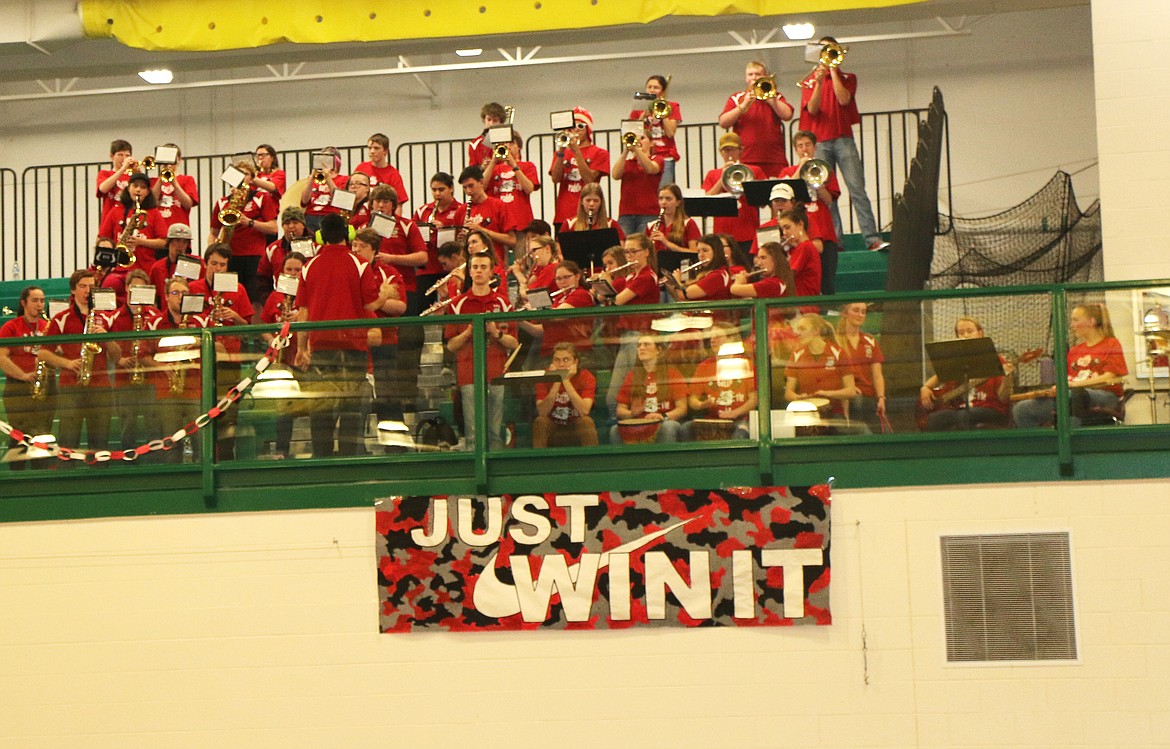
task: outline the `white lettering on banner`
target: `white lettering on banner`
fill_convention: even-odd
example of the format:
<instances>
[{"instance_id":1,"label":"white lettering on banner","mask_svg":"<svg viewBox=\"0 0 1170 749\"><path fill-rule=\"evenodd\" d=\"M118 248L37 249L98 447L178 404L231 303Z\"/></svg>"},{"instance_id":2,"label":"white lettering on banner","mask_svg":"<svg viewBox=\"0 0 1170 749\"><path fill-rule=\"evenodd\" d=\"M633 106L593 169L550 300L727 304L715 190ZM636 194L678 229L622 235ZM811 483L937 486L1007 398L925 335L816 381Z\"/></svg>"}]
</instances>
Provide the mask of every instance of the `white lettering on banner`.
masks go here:
<instances>
[{"instance_id":1,"label":"white lettering on banner","mask_svg":"<svg viewBox=\"0 0 1170 749\"><path fill-rule=\"evenodd\" d=\"M584 543L586 526L585 507L594 507L600 505L600 497L596 494L569 494L567 495L558 495L556 499L558 507L569 508L569 522L570 540L575 543Z\"/></svg>"},{"instance_id":2,"label":"white lettering on banner","mask_svg":"<svg viewBox=\"0 0 1170 749\"><path fill-rule=\"evenodd\" d=\"M650 620L664 619L666 615L666 589L670 589L688 615L694 619L710 619L712 615L712 598L709 551L690 550L689 556L690 584L685 581L664 552L646 552L645 557L645 567L647 612Z\"/></svg>"},{"instance_id":3,"label":"white lettering on banner","mask_svg":"<svg viewBox=\"0 0 1170 749\"><path fill-rule=\"evenodd\" d=\"M610 552L609 557L609 598L610 618L615 621L628 621L631 617L631 587L629 554Z\"/></svg>"},{"instance_id":4,"label":"white lettering on banner","mask_svg":"<svg viewBox=\"0 0 1170 749\"><path fill-rule=\"evenodd\" d=\"M732 551L732 575L734 606L733 617L739 619L755 619L755 597L753 573L752 551L744 549Z\"/></svg>"},{"instance_id":5,"label":"white lettering on banner","mask_svg":"<svg viewBox=\"0 0 1170 749\"><path fill-rule=\"evenodd\" d=\"M473 527L472 498L462 498L458 500L458 536L463 543L473 547L485 547L498 541L501 536L503 523L502 512L502 497L488 497L487 502L487 529L481 533L477 533Z\"/></svg>"},{"instance_id":6,"label":"white lettering on banner","mask_svg":"<svg viewBox=\"0 0 1170 749\"><path fill-rule=\"evenodd\" d=\"M761 551L761 562L764 567L781 566L783 575L783 589L784 617L789 618L799 618L804 616L804 566L820 565L823 561L823 550L818 548L810 549L765 549Z\"/></svg>"},{"instance_id":7,"label":"white lettering on banner","mask_svg":"<svg viewBox=\"0 0 1170 749\"><path fill-rule=\"evenodd\" d=\"M421 547L426 548L437 546L443 543L448 533L448 506L446 501L436 502L432 501L429 515L431 519L431 530L428 535L425 528L418 528L412 529L410 534L412 541Z\"/></svg>"},{"instance_id":8,"label":"white lettering on banner","mask_svg":"<svg viewBox=\"0 0 1170 749\"><path fill-rule=\"evenodd\" d=\"M524 495L515 499L511 510L512 518L521 524L530 526L535 529L532 533L517 527L509 528L509 534L515 542L530 545L535 545L547 540L551 533L551 523L547 516L530 511L530 507L548 512L549 504L541 495Z\"/></svg>"},{"instance_id":9,"label":"white lettering on banner","mask_svg":"<svg viewBox=\"0 0 1170 749\"><path fill-rule=\"evenodd\" d=\"M579 563L569 566L565 557L560 555L549 555L541 557L541 567L537 580L533 582L529 556L517 555L509 557L523 620L527 622L541 622L547 619L551 598L554 592L559 593L562 607L567 621L588 621L592 604L602 555L584 553Z\"/></svg>"}]
</instances>

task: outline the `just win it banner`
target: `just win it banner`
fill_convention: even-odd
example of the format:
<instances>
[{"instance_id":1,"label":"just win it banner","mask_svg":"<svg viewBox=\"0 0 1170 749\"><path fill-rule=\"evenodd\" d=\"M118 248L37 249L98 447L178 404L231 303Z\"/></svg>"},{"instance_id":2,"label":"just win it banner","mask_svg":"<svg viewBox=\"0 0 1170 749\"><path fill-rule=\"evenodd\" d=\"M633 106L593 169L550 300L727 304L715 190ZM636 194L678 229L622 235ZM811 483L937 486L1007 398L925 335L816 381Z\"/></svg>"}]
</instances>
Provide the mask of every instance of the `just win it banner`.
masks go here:
<instances>
[{"instance_id":1,"label":"just win it banner","mask_svg":"<svg viewBox=\"0 0 1170 749\"><path fill-rule=\"evenodd\" d=\"M776 626L832 623L829 607L829 488L818 486L807 488L764 488L623 493L525 495L489 497L396 497L381 501L376 519L381 631L446 630L596 629L641 626Z\"/></svg>"}]
</instances>

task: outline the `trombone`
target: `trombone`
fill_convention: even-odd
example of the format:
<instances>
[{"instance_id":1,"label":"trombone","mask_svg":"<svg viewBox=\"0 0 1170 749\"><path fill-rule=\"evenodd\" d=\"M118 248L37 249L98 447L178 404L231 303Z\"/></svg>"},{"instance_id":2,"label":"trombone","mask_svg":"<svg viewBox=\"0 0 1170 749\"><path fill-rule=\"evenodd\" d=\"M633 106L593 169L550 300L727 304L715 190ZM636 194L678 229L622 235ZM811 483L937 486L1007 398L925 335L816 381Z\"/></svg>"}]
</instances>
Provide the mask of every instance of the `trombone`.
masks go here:
<instances>
[{"instance_id":1,"label":"trombone","mask_svg":"<svg viewBox=\"0 0 1170 749\"><path fill-rule=\"evenodd\" d=\"M831 69L840 66L848 50L848 48L834 42L828 42L823 45L819 58L819 64ZM811 73L799 82L798 85L803 88L812 88L817 84Z\"/></svg>"}]
</instances>

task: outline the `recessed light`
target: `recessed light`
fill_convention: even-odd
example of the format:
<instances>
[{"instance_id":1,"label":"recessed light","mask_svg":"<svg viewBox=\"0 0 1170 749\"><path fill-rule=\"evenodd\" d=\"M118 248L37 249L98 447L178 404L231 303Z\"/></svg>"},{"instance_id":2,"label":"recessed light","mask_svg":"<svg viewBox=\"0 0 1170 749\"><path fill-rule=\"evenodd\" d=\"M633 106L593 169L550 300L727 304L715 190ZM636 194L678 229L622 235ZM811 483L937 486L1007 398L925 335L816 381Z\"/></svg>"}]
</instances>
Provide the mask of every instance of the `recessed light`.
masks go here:
<instances>
[{"instance_id":1,"label":"recessed light","mask_svg":"<svg viewBox=\"0 0 1170 749\"><path fill-rule=\"evenodd\" d=\"M799 23L797 24L788 24L783 26L782 29L788 39L793 40L804 40L811 39L816 31L812 23Z\"/></svg>"},{"instance_id":2,"label":"recessed light","mask_svg":"<svg viewBox=\"0 0 1170 749\"><path fill-rule=\"evenodd\" d=\"M481 55L483 51L482 48L467 48L465 49L458 49L455 51L458 56L463 57L473 57Z\"/></svg>"},{"instance_id":3,"label":"recessed light","mask_svg":"<svg viewBox=\"0 0 1170 749\"><path fill-rule=\"evenodd\" d=\"M171 70L167 69L154 69L152 70L143 70L138 73L139 77L148 83L158 85L171 83L173 79L173 74Z\"/></svg>"}]
</instances>

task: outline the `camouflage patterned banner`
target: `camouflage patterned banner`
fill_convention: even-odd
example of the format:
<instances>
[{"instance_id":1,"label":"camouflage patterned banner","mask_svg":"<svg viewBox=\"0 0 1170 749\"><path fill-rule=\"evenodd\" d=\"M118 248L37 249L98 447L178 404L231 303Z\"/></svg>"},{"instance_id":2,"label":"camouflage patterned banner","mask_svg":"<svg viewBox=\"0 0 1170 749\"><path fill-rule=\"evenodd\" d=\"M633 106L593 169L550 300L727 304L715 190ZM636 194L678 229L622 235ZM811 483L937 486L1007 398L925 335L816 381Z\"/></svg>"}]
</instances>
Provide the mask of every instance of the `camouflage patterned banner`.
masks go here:
<instances>
[{"instance_id":1,"label":"camouflage patterned banner","mask_svg":"<svg viewBox=\"0 0 1170 749\"><path fill-rule=\"evenodd\" d=\"M440 629L471 630L627 628L634 625L677 626L829 624L829 487L808 487L583 494L509 495L497 497L395 497L381 501L376 519L381 631L388 632Z\"/></svg>"}]
</instances>

